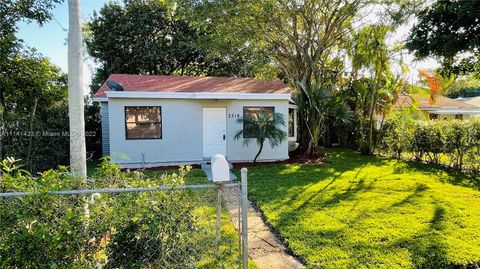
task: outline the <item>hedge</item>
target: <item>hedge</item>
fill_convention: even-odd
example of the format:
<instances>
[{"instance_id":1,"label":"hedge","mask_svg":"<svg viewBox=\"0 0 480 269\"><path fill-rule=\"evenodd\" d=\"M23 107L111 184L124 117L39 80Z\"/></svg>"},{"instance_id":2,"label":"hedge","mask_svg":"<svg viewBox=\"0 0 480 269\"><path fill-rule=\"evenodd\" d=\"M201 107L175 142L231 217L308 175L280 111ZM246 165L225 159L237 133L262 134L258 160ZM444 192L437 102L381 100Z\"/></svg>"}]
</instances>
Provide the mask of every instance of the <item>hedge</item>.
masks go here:
<instances>
[{"instance_id":1,"label":"hedge","mask_svg":"<svg viewBox=\"0 0 480 269\"><path fill-rule=\"evenodd\" d=\"M476 87L464 87L466 88L461 88L447 93L447 97L451 98L466 97L473 97L480 96L480 88Z\"/></svg>"},{"instance_id":2,"label":"hedge","mask_svg":"<svg viewBox=\"0 0 480 269\"><path fill-rule=\"evenodd\" d=\"M16 160L10 159L0 162L0 192L35 192L35 194L23 197L0 198L0 268L221 268L234 262L237 256L229 254L237 238L223 236L220 245L225 249L218 256L215 250L215 226L211 223L216 219L215 210L216 192L202 189L201 191L185 190L170 191L92 194L88 196L74 195L48 195L48 191L55 190L169 186L174 187L185 184L185 177L190 168L181 168L178 173L162 175L155 178L149 178L139 171L123 172L120 167L104 159L96 174L85 183L72 176L65 167L44 172L38 177L34 177L17 165Z\"/></svg>"},{"instance_id":3,"label":"hedge","mask_svg":"<svg viewBox=\"0 0 480 269\"><path fill-rule=\"evenodd\" d=\"M446 165L459 170L469 170L480 171L480 119L474 119L466 121L457 120L449 121L418 121L398 116L388 119L383 129L383 134L380 145L380 153L399 158L404 157L409 157L419 161Z\"/></svg>"}]
</instances>

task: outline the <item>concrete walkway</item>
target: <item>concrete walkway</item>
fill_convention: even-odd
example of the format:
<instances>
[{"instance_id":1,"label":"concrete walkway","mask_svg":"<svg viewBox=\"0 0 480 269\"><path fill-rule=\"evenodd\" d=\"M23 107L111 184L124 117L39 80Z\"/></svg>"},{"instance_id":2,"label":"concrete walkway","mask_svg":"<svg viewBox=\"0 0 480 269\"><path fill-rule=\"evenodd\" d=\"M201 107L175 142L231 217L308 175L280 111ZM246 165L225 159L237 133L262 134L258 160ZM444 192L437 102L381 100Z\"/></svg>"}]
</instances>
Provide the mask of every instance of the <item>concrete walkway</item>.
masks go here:
<instances>
[{"instance_id":1,"label":"concrete walkway","mask_svg":"<svg viewBox=\"0 0 480 269\"><path fill-rule=\"evenodd\" d=\"M286 248L281 242L270 230L263 220L259 212L256 211L249 201L248 214L248 245L249 257L254 261L258 268L263 269L291 269L304 268L304 266L294 257L286 253ZM238 223L238 196L236 188L225 188L223 193L231 219L237 231L239 230Z\"/></svg>"}]
</instances>

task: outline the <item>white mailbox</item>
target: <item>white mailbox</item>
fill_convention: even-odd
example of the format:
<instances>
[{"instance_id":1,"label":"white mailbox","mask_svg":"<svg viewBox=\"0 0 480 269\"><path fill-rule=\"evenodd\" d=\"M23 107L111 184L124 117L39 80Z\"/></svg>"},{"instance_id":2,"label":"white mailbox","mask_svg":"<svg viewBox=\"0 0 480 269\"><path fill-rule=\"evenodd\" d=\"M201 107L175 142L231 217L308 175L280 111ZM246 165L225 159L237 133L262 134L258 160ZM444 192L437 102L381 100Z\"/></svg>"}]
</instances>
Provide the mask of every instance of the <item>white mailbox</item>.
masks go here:
<instances>
[{"instance_id":1,"label":"white mailbox","mask_svg":"<svg viewBox=\"0 0 480 269\"><path fill-rule=\"evenodd\" d=\"M230 168L228 163L225 157L221 154L217 154L212 157L211 162L212 176L213 182L218 182L229 181L230 179Z\"/></svg>"}]
</instances>

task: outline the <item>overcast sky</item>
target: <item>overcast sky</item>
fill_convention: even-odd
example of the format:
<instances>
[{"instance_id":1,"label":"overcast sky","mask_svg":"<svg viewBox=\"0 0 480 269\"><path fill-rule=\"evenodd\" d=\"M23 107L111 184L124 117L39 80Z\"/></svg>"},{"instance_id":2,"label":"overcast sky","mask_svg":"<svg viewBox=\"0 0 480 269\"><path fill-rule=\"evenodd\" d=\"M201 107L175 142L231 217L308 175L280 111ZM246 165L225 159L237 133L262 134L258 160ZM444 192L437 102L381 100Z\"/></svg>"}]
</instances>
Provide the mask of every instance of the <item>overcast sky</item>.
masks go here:
<instances>
[{"instance_id":1,"label":"overcast sky","mask_svg":"<svg viewBox=\"0 0 480 269\"><path fill-rule=\"evenodd\" d=\"M61 67L64 72L67 72L67 47L66 43L68 23L68 1L64 1L61 5L58 6L52 11L54 19L50 21L41 27L35 23L20 23L18 36L25 41L26 45L36 48L41 54L51 59L53 63ZM429 59L417 62L411 54L403 54L403 61L409 66L408 80L413 82L418 80L418 71L425 69L432 69L439 66L435 60ZM98 10L109 0L81 0L81 9L83 21L90 20L94 10ZM407 37L410 29L415 20L410 20L408 25L401 26L389 41L390 45L402 41ZM84 67L84 92L87 94L89 90L88 86L95 66L93 62L87 58Z\"/></svg>"}]
</instances>

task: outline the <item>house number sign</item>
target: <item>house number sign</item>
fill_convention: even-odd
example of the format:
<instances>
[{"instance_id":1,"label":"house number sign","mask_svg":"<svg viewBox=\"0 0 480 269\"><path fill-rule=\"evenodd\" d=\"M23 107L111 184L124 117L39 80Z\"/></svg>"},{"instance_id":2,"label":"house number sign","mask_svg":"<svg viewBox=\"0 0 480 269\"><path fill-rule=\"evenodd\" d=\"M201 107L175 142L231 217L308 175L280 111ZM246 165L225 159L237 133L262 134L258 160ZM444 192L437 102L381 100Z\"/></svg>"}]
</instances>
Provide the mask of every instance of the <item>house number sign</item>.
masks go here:
<instances>
[{"instance_id":1,"label":"house number sign","mask_svg":"<svg viewBox=\"0 0 480 269\"><path fill-rule=\"evenodd\" d=\"M229 113L227 116L228 118L235 119L240 117L240 114L238 113Z\"/></svg>"}]
</instances>

